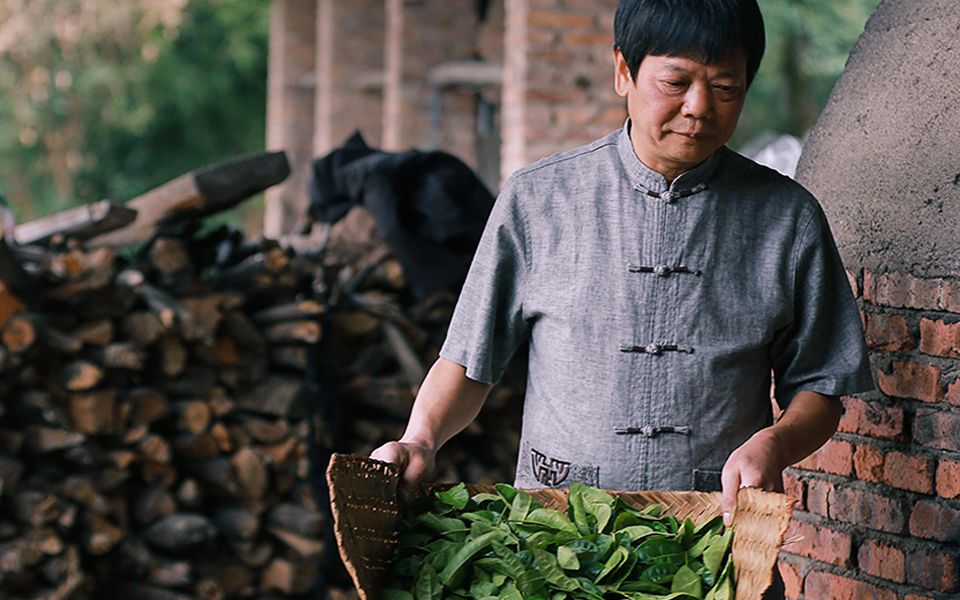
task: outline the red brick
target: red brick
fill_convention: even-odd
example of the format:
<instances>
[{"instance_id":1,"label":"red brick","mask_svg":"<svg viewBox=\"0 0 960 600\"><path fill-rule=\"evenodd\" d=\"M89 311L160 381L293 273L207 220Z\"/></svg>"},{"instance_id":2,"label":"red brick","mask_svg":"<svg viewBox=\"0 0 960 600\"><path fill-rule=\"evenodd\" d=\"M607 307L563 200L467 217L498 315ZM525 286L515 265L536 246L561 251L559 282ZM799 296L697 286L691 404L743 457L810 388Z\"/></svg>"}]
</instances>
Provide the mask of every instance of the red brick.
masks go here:
<instances>
[{"instance_id":1,"label":"red brick","mask_svg":"<svg viewBox=\"0 0 960 600\"><path fill-rule=\"evenodd\" d=\"M778 566L784 585L786 600L798 600L802 591L803 578L799 566L790 563L780 559Z\"/></svg>"},{"instance_id":2,"label":"red brick","mask_svg":"<svg viewBox=\"0 0 960 600\"><path fill-rule=\"evenodd\" d=\"M949 499L955 499L960 498L960 462L945 460L941 460L938 465L936 475L936 493L941 497Z\"/></svg>"},{"instance_id":3,"label":"red brick","mask_svg":"<svg viewBox=\"0 0 960 600\"><path fill-rule=\"evenodd\" d=\"M861 289L858 280L858 276L847 268L846 273L849 285L852 293L855 298L861 298Z\"/></svg>"},{"instance_id":4,"label":"red brick","mask_svg":"<svg viewBox=\"0 0 960 600\"><path fill-rule=\"evenodd\" d=\"M960 281L954 280L943 280L941 285L940 302L940 310L956 313L960 313Z\"/></svg>"},{"instance_id":5,"label":"red brick","mask_svg":"<svg viewBox=\"0 0 960 600\"><path fill-rule=\"evenodd\" d=\"M902 598L905 600L936 600L929 596L924 596L916 594L908 594Z\"/></svg>"},{"instance_id":6,"label":"red brick","mask_svg":"<svg viewBox=\"0 0 960 600\"><path fill-rule=\"evenodd\" d=\"M794 520L790 524L784 538L788 539L794 537L803 538L784 546L784 552L795 554L823 562L843 567L850 566L852 551L852 540L850 535L846 533L832 530L819 524L807 523Z\"/></svg>"},{"instance_id":7,"label":"red brick","mask_svg":"<svg viewBox=\"0 0 960 600\"><path fill-rule=\"evenodd\" d=\"M949 404L956 406L960 406L960 379L950 384L947 389L946 395L946 399Z\"/></svg>"},{"instance_id":8,"label":"red brick","mask_svg":"<svg viewBox=\"0 0 960 600\"><path fill-rule=\"evenodd\" d=\"M784 472L783 477L784 489L784 493L796 500L795 508L801 510L805 509L805 490L806 486L805 482L797 477L797 472L791 469Z\"/></svg>"},{"instance_id":9,"label":"red brick","mask_svg":"<svg viewBox=\"0 0 960 600\"><path fill-rule=\"evenodd\" d=\"M884 462L885 457L882 451L874 446L867 444L857 445L854 455L855 472L858 479L875 483L883 482Z\"/></svg>"},{"instance_id":10,"label":"red brick","mask_svg":"<svg viewBox=\"0 0 960 600\"><path fill-rule=\"evenodd\" d=\"M831 439L819 449L801 462L796 464L797 468L841 475L848 476L853 474L852 455L853 450L851 443L841 440Z\"/></svg>"},{"instance_id":11,"label":"red brick","mask_svg":"<svg viewBox=\"0 0 960 600\"><path fill-rule=\"evenodd\" d=\"M858 550L858 566L860 571L876 577L901 583L905 581L905 557L903 551L893 546L874 540L866 540Z\"/></svg>"},{"instance_id":12,"label":"red brick","mask_svg":"<svg viewBox=\"0 0 960 600\"><path fill-rule=\"evenodd\" d=\"M864 436L903 442L907 439L904 430L904 411L902 407L896 406L885 406L877 402L866 401L853 397L843 397L845 411L838 428L841 432L855 433Z\"/></svg>"},{"instance_id":13,"label":"red brick","mask_svg":"<svg viewBox=\"0 0 960 600\"><path fill-rule=\"evenodd\" d=\"M933 365L908 361L893 361L892 370L890 374L880 371L878 375L880 389L885 395L902 398L912 398L931 403L943 400L944 394L940 370Z\"/></svg>"},{"instance_id":14,"label":"red brick","mask_svg":"<svg viewBox=\"0 0 960 600\"><path fill-rule=\"evenodd\" d=\"M906 516L900 501L872 492L849 487L837 487L832 495L829 508L831 518L868 528L891 533L902 533L906 524Z\"/></svg>"},{"instance_id":15,"label":"red brick","mask_svg":"<svg viewBox=\"0 0 960 600\"><path fill-rule=\"evenodd\" d=\"M883 470L883 482L889 486L926 494L932 494L934 487L934 461L924 457L914 456L898 452L891 452L886 455Z\"/></svg>"},{"instance_id":16,"label":"red brick","mask_svg":"<svg viewBox=\"0 0 960 600\"><path fill-rule=\"evenodd\" d=\"M905 317L901 315L888 315L866 312L865 317L865 339L869 348L897 352L907 352L916 348L916 342L911 334L909 326Z\"/></svg>"},{"instance_id":17,"label":"red brick","mask_svg":"<svg viewBox=\"0 0 960 600\"><path fill-rule=\"evenodd\" d=\"M911 535L918 537L946 542L946 541L955 542L960 539L960 511L938 503L924 500L916 503L913 508L909 522L909 531Z\"/></svg>"},{"instance_id":18,"label":"red brick","mask_svg":"<svg viewBox=\"0 0 960 600\"><path fill-rule=\"evenodd\" d=\"M804 583L804 597L813 600L897 600L897 594L891 590L873 585L860 581L825 572L814 571L807 574Z\"/></svg>"},{"instance_id":19,"label":"red brick","mask_svg":"<svg viewBox=\"0 0 960 600\"><path fill-rule=\"evenodd\" d=\"M913 585L927 589L945 593L954 592L960 590L960 556L956 550L946 551L942 548L928 550L920 549L909 552L906 558L906 576L907 582Z\"/></svg>"},{"instance_id":20,"label":"red brick","mask_svg":"<svg viewBox=\"0 0 960 600\"><path fill-rule=\"evenodd\" d=\"M573 14L560 10L531 10L527 16L527 24L532 28L559 29L564 30L575 27L583 27L592 28L594 25L594 17L590 15Z\"/></svg>"},{"instance_id":21,"label":"red brick","mask_svg":"<svg viewBox=\"0 0 960 600\"><path fill-rule=\"evenodd\" d=\"M960 357L960 323L948 323L925 318L921 320L920 327L921 336L920 351L925 354L942 357L955 358Z\"/></svg>"},{"instance_id":22,"label":"red brick","mask_svg":"<svg viewBox=\"0 0 960 600\"><path fill-rule=\"evenodd\" d=\"M807 510L812 513L825 517L829 516L829 505L835 486L827 481L812 479L808 482L807 491Z\"/></svg>"},{"instance_id":23,"label":"red brick","mask_svg":"<svg viewBox=\"0 0 960 600\"><path fill-rule=\"evenodd\" d=\"M913 439L914 443L938 449L955 451L958 447L958 440L960 440L960 414L942 412L932 409L919 408L916 413L913 430Z\"/></svg>"},{"instance_id":24,"label":"red brick","mask_svg":"<svg viewBox=\"0 0 960 600\"><path fill-rule=\"evenodd\" d=\"M927 310L937 310L941 309L940 300L943 279L920 279L904 273L895 273L875 274L865 270L864 277L864 299L870 304L899 308L909 308Z\"/></svg>"}]
</instances>

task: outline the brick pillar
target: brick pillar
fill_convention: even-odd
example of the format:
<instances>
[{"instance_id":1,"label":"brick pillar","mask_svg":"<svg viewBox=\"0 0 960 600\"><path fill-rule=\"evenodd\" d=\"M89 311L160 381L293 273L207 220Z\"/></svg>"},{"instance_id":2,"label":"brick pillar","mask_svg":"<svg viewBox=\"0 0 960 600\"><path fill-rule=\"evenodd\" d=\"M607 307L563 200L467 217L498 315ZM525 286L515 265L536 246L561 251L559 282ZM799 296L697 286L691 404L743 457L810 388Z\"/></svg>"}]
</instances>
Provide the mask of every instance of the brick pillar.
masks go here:
<instances>
[{"instance_id":1,"label":"brick pillar","mask_svg":"<svg viewBox=\"0 0 960 600\"><path fill-rule=\"evenodd\" d=\"M383 76L385 11L384 0L317 0L317 82L314 151L319 156L340 145L354 130L359 129L368 143L374 146L380 146L383 117Z\"/></svg>"},{"instance_id":2,"label":"brick pillar","mask_svg":"<svg viewBox=\"0 0 960 600\"><path fill-rule=\"evenodd\" d=\"M501 170L504 179L517 169L546 155L589 142L622 125L626 115L625 104L615 93L613 87L613 17L617 0L506 0L505 35L506 54L504 72L502 120L503 144Z\"/></svg>"},{"instance_id":3,"label":"brick pillar","mask_svg":"<svg viewBox=\"0 0 960 600\"><path fill-rule=\"evenodd\" d=\"M291 165L291 175L285 182L267 191L263 233L269 237L275 237L291 231L304 214L307 201L307 185L310 162L313 154L315 37L316 11L316 0L272 0L269 54L267 125L267 147L271 149L286 151Z\"/></svg>"},{"instance_id":4,"label":"brick pillar","mask_svg":"<svg viewBox=\"0 0 960 600\"><path fill-rule=\"evenodd\" d=\"M430 121L431 88L427 80L431 68L444 63L474 59L476 55L478 20L475 0L386 0L385 85L384 96L383 146L385 150L398 151L416 147L427 147ZM435 146L454 154L472 165L475 159L476 98L474 94L455 90L441 92L442 119L436 129Z\"/></svg>"}]
</instances>

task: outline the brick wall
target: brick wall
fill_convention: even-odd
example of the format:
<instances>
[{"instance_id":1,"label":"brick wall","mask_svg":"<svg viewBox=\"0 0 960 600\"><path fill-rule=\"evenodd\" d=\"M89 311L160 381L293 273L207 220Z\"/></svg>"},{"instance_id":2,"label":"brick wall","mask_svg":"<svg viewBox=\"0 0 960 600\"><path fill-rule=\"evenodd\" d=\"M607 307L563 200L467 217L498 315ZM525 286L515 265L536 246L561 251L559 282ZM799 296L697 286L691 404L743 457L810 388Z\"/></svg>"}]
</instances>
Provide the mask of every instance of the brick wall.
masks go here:
<instances>
[{"instance_id":1,"label":"brick wall","mask_svg":"<svg viewBox=\"0 0 960 600\"><path fill-rule=\"evenodd\" d=\"M383 128L383 149L401 152L412 147L423 148L429 144L431 91L427 75L431 68L446 62L468 60L476 58L478 23L476 4L473 0L386 0L386 41ZM435 131L434 146L456 155L472 166L475 161L474 139L476 104L475 97L469 94L449 92L441 94L441 121Z\"/></svg>"},{"instance_id":2,"label":"brick wall","mask_svg":"<svg viewBox=\"0 0 960 600\"><path fill-rule=\"evenodd\" d=\"M505 27L506 49L503 90L503 138L502 171L504 178L518 168L549 154L589 142L620 126L626 117L625 104L615 93L613 87L613 16L616 0L507 0Z\"/></svg>"},{"instance_id":3,"label":"brick wall","mask_svg":"<svg viewBox=\"0 0 960 600\"><path fill-rule=\"evenodd\" d=\"M786 473L787 492L801 500L787 537L802 536L803 540L786 546L780 564L789 599L838 599L943 600L960 596L960 368L960 279L922 279L899 273L874 274L868 271L850 278L860 303L879 390L875 393L842 399L846 410L837 435L816 453Z\"/></svg>"},{"instance_id":4,"label":"brick wall","mask_svg":"<svg viewBox=\"0 0 960 600\"><path fill-rule=\"evenodd\" d=\"M382 136L384 40L385 13L384 0L317 0L317 88L314 148L315 155L320 156L339 146L354 130L359 129L369 144L379 146Z\"/></svg>"}]
</instances>

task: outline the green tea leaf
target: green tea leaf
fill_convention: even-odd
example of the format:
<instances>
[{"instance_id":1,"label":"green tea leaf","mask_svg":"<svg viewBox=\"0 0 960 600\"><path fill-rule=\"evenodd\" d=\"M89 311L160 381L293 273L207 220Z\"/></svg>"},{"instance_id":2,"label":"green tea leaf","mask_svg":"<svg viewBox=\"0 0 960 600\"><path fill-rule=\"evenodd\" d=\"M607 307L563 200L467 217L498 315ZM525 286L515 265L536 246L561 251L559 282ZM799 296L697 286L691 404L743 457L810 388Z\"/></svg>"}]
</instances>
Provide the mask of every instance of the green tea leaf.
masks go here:
<instances>
[{"instance_id":1,"label":"green tea leaf","mask_svg":"<svg viewBox=\"0 0 960 600\"><path fill-rule=\"evenodd\" d=\"M726 554L732 539L732 529L728 529L723 535L714 538L705 550L703 554L703 562L712 575L719 581L719 574L723 559Z\"/></svg>"},{"instance_id":2,"label":"green tea leaf","mask_svg":"<svg viewBox=\"0 0 960 600\"><path fill-rule=\"evenodd\" d=\"M557 550L557 560L560 567L566 570L576 570L580 569L580 563L576 551L569 545L559 546Z\"/></svg>"},{"instance_id":3,"label":"green tea leaf","mask_svg":"<svg viewBox=\"0 0 960 600\"><path fill-rule=\"evenodd\" d=\"M579 587L576 582L565 574L563 572L559 565L556 557L548 552L541 550L532 550L539 571L550 584L564 591L571 592L575 591Z\"/></svg>"},{"instance_id":4,"label":"green tea leaf","mask_svg":"<svg viewBox=\"0 0 960 600\"><path fill-rule=\"evenodd\" d=\"M670 591L674 593L679 592L687 593L698 598L702 597L703 593L701 580L695 571L684 565L679 568L673 576L673 580Z\"/></svg>"},{"instance_id":5,"label":"green tea leaf","mask_svg":"<svg viewBox=\"0 0 960 600\"><path fill-rule=\"evenodd\" d=\"M502 538L502 532L496 530L481 535L466 542L454 553L449 562L440 574L440 579L445 586L452 586L453 582L463 573L468 561L480 552L486 549L494 542Z\"/></svg>"},{"instance_id":6,"label":"green tea leaf","mask_svg":"<svg viewBox=\"0 0 960 600\"><path fill-rule=\"evenodd\" d=\"M460 483L444 491L439 491L435 492L436 497L442 502L459 510L463 510L467 505L470 499L469 494L464 483Z\"/></svg>"},{"instance_id":7,"label":"green tea leaf","mask_svg":"<svg viewBox=\"0 0 960 600\"><path fill-rule=\"evenodd\" d=\"M425 563L417 579L414 594L415 600L436 600L442 597L442 586L435 570L430 563Z\"/></svg>"}]
</instances>

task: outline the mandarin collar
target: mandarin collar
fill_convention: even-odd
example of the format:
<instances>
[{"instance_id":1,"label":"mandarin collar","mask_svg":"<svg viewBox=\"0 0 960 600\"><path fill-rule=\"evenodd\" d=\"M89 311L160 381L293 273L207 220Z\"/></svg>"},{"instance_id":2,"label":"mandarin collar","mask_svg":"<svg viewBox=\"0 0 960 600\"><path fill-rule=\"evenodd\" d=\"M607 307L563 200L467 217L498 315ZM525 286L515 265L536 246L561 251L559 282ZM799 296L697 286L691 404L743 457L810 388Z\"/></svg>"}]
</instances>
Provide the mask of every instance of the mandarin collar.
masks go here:
<instances>
[{"instance_id":1,"label":"mandarin collar","mask_svg":"<svg viewBox=\"0 0 960 600\"><path fill-rule=\"evenodd\" d=\"M668 191L675 192L689 191L696 187L706 183L714 173L720 161L720 149L716 150L709 158L692 169L681 174L669 185L664 176L646 165L638 158L633 148L629 133L631 124L628 117L618 134L617 144L619 155L631 181L635 188L658 193Z\"/></svg>"}]
</instances>

